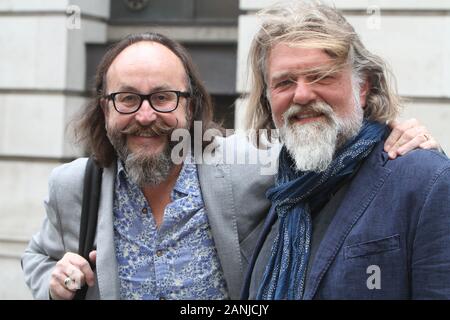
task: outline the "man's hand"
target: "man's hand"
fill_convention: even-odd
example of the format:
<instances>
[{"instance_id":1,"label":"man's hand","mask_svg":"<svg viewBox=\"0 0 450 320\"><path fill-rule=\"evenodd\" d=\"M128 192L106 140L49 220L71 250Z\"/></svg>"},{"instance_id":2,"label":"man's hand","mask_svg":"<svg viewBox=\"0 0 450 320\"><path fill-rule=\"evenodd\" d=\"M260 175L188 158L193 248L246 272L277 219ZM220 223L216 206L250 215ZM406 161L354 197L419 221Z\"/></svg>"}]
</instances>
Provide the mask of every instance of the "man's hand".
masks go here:
<instances>
[{"instance_id":1,"label":"man's hand","mask_svg":"<svg viewBox=\"0 0 450 320\"><path fill-rule=\"evenodd\" d=\"M51 298L55 300L70 300L74 298L76 290L80 289L85 283L89 286L92 287L95 283L94 273L90 266L88 261L79 255L74 253L69 252L64 255L62 259L58 261L51 275L49 291ZM89 255L90 260L94 265L96 261L96 251L91 251Z\"/></svg>"},{"instance_id":2,"label":"man's hand","mask_svg":"<svg viewBox=\"0 0 450 320\"><path fill-rule=\"evenodd\" d=\"M384 149L388 154L390 159L394 159L399 155L403 155L412 150L417 148L426 149L440 149L440 146L424 126L419 123L416 119L410 119L403 122L400 122L396 120L390 122L389 125L392 129L391 133L385 142Z\"/></svg>"}]
</instances>

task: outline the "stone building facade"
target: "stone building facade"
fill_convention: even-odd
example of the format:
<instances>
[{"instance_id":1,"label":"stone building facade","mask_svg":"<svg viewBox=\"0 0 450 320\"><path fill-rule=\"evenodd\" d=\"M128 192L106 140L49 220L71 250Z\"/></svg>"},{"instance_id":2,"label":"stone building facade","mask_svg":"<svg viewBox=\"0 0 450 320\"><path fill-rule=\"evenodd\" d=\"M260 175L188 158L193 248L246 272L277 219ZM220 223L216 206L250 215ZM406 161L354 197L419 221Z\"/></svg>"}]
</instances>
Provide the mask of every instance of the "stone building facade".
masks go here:
<instances>
[{"instance_id":1,"label":"stone building facade","mask_svg":"<svg viewBox=\"0 0 450 320\"><path fill-rule=\"evenodd\" d=\"M190 50L208 89L213 95L218 116L228 127L241 128L245 103L238 97L247 91L247 54L251 38L258 25L254 12L274 1L268 0L149 0L95 0L1 0L0 5L0 273L0 299L31 299L30 294L23 281L20 265L20 256L32 234L38 230L45 213L42 201L46 197L48 176L52 169L83 154L82 150L73 144L67 126L71 118L86 102L96 65L108 45L129 33L152 30L160 32L180 41ZM416 117L427 126L446 151L450 150L450 2L445 0L329 0L338 8L342 9L369 48L387 59L397 77L399 93L408 100L401 117Z\"/></svg>"}]
</instances>

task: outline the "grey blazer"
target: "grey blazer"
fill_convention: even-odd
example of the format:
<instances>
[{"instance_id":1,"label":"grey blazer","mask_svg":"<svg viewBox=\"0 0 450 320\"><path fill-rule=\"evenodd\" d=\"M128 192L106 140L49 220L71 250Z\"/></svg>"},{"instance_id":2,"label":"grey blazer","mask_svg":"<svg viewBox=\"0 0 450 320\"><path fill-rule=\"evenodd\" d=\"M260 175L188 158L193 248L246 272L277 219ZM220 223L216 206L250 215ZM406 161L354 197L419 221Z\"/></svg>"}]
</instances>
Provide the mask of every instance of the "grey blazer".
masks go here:
<instances>
[{"instance_id":1,"label":"grey blazer","mask_svg":"<svg viewBox=\"0 0 450 320\"><path fill-rule=\"evenodd\" d=\"M265 196L265 192L269 186L273 184L273 175L261 175L260 165L214 164L198 164L198 173L205 207L231 299L238 299L245 270L257 239L259 230L270 205ZM84 173L87 158L81 158L72 162L55 168L49 179L49 196L44 202L47 214L39 232L33 236L22 258L22 266L26 282L36 299L48 299L50 275L57 261L61 259L66 252L77 252L82 199ZM96 285L88 290L86 299L119 299L119 282L113 235L113 195L116 163L104 170L101 191L96 239L97 254L96 273Z\"/></svg>"}]
</instances>

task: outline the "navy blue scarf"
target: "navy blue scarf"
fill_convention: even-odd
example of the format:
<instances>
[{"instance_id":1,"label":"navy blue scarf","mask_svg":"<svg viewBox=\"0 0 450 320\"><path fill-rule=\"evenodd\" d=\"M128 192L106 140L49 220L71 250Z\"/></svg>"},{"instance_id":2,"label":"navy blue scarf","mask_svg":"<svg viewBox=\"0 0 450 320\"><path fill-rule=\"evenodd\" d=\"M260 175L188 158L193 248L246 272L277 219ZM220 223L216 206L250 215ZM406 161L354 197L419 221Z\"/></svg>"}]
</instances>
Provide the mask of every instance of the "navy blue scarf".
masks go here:
<instances>
[{"instance_id":1,"label":"navy blue scarf","mask_svg":"<svg viewBox=\"0 0 450 320\"><path fill-rule=\"evenodd\" d=\"M280 154L279 169L276 184L267 191L267 197L272 201L272 207L276 212L280 220L278 233L272 247L271 256L263 276L262 282L255 299L266 300L277 299L303 299L306 271L308 263L312 230L311 213L321 209L328 201L331 194L345 178L350 176L358 167L360 163L371 151L377 142L381 141L386 131L386 126L375 122L364 121L363 125L358 135L349 141L337 151L336 155L327 169L320 173L295 171L295 164L284 146Z\"/></svg>"}]
</instances>

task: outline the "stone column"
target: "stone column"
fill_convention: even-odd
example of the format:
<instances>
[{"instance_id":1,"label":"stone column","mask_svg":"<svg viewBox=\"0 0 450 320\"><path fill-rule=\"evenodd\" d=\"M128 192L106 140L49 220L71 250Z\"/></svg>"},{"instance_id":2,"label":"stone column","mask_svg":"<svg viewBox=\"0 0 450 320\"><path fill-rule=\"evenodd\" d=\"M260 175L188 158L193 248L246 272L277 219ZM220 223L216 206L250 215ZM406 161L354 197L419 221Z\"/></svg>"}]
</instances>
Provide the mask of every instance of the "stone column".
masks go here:
<instances>
[{"instance_id":1,"label":"stone column","mask_svg":"<svg viewBox=\"0 0 450 320\"><path fill-rule=\"evenodd\" d=\"M74 113L78 112L86 101L85 66L85 43L106 43L106 23L109 16L109 0L92 1L86 0L2 0L0 4L0 126L0 248L0 299L23 299L32 298L24 283L20 263L20 257L32 234L37 231L45 215L45 211L42 203L47 193L47 179L52 169L57 166L81 155L79 148L74 147L72 141L66 131L66 127Z\"/></svg>"}]
</instances>

